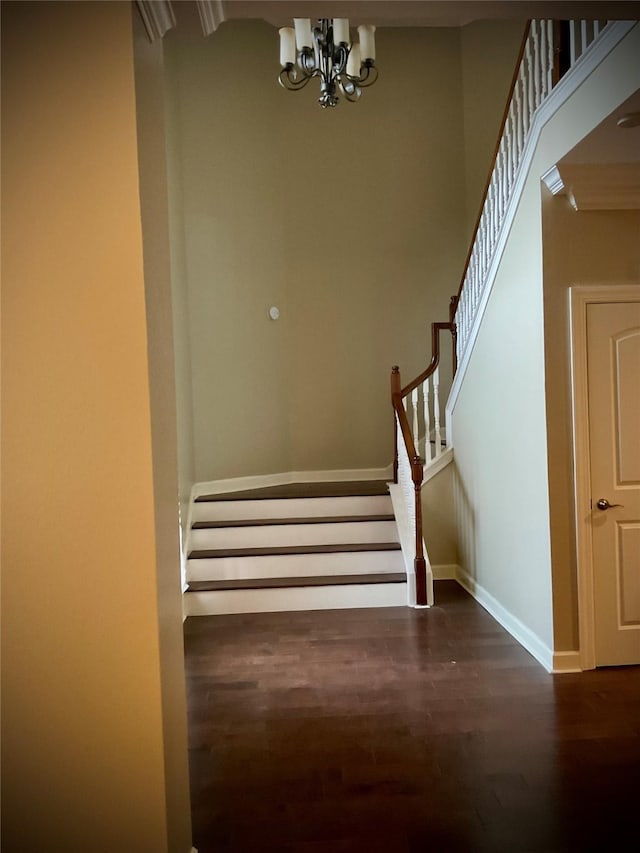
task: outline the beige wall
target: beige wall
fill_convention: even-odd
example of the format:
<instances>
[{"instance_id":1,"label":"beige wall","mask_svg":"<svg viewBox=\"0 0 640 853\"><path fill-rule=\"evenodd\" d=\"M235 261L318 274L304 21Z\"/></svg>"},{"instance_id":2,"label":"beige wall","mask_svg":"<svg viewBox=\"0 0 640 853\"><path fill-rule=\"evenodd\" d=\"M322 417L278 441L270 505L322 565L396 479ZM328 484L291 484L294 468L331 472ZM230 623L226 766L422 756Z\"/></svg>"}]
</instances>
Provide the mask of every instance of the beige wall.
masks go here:
<instances>
[{"instance_id":1,"label":"beige wall","mask_svg":"<svg viewBox=\"0 0 640 853\"><path fill-rule=\"evenodd\" d=\"M123 3L3 4L2 108L3 376L2 646L3 650L3 850L125 851L187 853L190 846L184 731L183 669L179 660L180 596L176 521L175 420L169 393L164 396L159 384L170 381L171 340L165 337L163 357L157 336L167 329L166 259L143 260L139 182L141 178L146 232L157 232L162 210L149 198L147 180L160 165L151 155L140 175L137 161L131 6ZM161 272L146 314L144 271Z\"/></svg>"},{"instance_id":2,"label":"beige wall","mask_svg":"<svg viewBox=\"0 0 640 853\"><path fill-rule=\"evenodd\" d=\"M166 166L168 189L170 199L169 212L170 227L168 241L170 253L176 400L179 492L183 539L186 539L189 501L192 486L196 479L195 470L192 376L187 279L187 263L185 251L185 232L179 127L179 106L176 76L163 61L164 92L165 96L165 121Z\"/></svg>"},{"instance_id":3,"label":"beige wall","mask_svg":"<svg viewBox=\"0 0 640 853\"><path fill-rule=\"evenodd\" d=\"M422 499L423 535L432 567L443 566L452 566L458 564L458 550L454 503L454 466L450 464L433 478L423 484L421 497Z\"/></svg>"},{"instance_id":4,"label":"beige wall","mask_svg":"<svg viewBox=\"0 0 640 853\"><path fill-rule=\"evenodd\" d=\"M315 81L302 93L288 93L277 86L277 33L264 22L226 22L209 40L202 37L196 17L183 10L177 29L166 36L167 96L170 107L170 174L181 178L172 183L172 249L178 303L189 310L195 480L283 471L379 467L390 464L389 367L398 362L406 381L420 371L428 357L429 323L447 318L449 297L457 290L465 253L465 218L468 205L477 208L523 27L510 22L472 25L464 29L380 29L377 35L380 78L357 105L342 103L333 112L319 109ZM280 308L282 318L275 323L266 316L271 304ZM445 359L443 389L447 393L450 367ZM178 391L187 385L178 370ZM176 336L178 355L186 350Z\"/></svg>"},{"instance_id":5,"label":"beige wall","mask_svg":"<svg viewBox=\"0 0 640 853\"><path fill-rule=\"evenodd\" d=\"M640 211L609 211L575 212L564 197L554 197L543 187L542 213L544 245L544 304L547 416L551 538L553 574L555 638L558 649L576 649L578 645L576 554L573 477L569 319L569 288L574 285L592 285L640 284Z\"/></svg>"},{"instance_id":6,"label":"beige wall","mask_svg":"<svg viewBox=\"0 0 640 853\"><path fill-rule=\"evenodd\" d=\"M407 380L422 369L427 358L429 322L447 317L449 296L455 291L465 249L463 242L464 181L459 36L458 30L379 31L380 80L354 105L343 103L334 111L323 111L316 105L316 83L300 94L285 92L273 81L277 70L277 35L274 29L258 22L228 22L209 40L181 26L166 38L167 63L178 85L179 156L183 182L197 479L293 470L378 467L390 464L392 453L388 382L391 365L399 363ZM275 323L266 316L270 305L279 306L282 318ZM230 73L242 56L242 73Z\"/></svg>"},{"instance_id":7,"label":"beige wall","mask_svg":"<svg viewBox=\"0 0 640 853\"><path fill-rule=\"evenodd\" d=\"M464 571L548 648L553 644L546 460L541 273L541 233L538 182L532 179L525 189L474 350L452 417L455 449L456 482L455 487L461 565Z\"/></svg>"},{"instance_id":8,"label":"beige wall","mask_svg":"<svg viewBox=\"0 0 640 853\"><path fill-rule=\"evenodd\" d=\"M190 850L190 807L188 777L187 731L180 566L178 532L178 458L186 443L177 431L175 365L180 366L179 357L174 360L171 274L166 149L165 144L163 51L161 42L150 43L139 15L134 14L134 55L139 177L143 249L152 450L156 552L158 620L167 831L169 850L186 851ZM183 485L181 496L183 503L189 494Z\"/></svg>"},{"instance_id":9,"label":"beige wall","mask_svg":"<svg viewBox=\"0 0 640 853\"><path fill-rule=\"evenodd\" d=\"M470 241L475 225L497 140L498 133L526 24L524 20L488 20L472 22L461 29L461 47L464 123L464 148L466 191L466 224L465 239Z\"/></svg>"},{"instance_id":10,"label":"beige wall","mask_svg":"<svg viewBox=\"0 0 640 853\"><path fill-rule=\"evenodd\" d=\"M548 650L571 650L576 645L575 578L567 541L571 507L563 506L564 520L551 522L550 513L566 495L566 485L559 486L560 473L548 475L548 465L566 473L569 469L567 437L570 427L566 420L560 428L555 419L557 405L566 416L566 381L568 350L564 348L562 374L552 381L547 394L545 383L554 366L551 361L545 374L545 358L560 358L559 351L566 343L566 306L559 317L550 318L567 283L552 282L543 289L543 243L540 177L637 88L637 56L640 51L640 30L637 26L543 128L468 371L452 417L456 450L458 534L463 568ZM559 323L564 325L557 347L551 342ZM561 554L561 561L552 566L552 532L555 559ZM627 273L636 268L637 261L628 261ZM627 242L628 235L617 237L616 245ZM556 256L560 243L554 243Z\"/></svg>"}]
</instances>

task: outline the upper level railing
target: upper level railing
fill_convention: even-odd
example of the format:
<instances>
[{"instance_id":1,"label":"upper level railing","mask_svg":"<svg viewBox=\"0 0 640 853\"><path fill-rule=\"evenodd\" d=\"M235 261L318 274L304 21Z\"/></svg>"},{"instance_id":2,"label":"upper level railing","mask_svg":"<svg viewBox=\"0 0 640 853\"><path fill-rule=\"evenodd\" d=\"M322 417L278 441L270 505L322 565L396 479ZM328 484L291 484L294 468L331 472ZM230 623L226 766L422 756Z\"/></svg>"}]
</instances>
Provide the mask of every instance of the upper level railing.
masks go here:
<instances>
[{"instance_id":1,"label":"upper level railing","mask_svg":"<svg viewBox=\"0 0 640 853\"><path fill-rule=\"evenodd\" d=\"M493 159L458 292L458 304L455 316L458 335L457 354L459 363L463 359L484 293L489 271L494 258L505 220L505 215L510 203L535 113L547 98L558 81L581 57L603 30L607 21L565 21L535 20L528 23L503 117Z\"/></svg>"}]
</instances>

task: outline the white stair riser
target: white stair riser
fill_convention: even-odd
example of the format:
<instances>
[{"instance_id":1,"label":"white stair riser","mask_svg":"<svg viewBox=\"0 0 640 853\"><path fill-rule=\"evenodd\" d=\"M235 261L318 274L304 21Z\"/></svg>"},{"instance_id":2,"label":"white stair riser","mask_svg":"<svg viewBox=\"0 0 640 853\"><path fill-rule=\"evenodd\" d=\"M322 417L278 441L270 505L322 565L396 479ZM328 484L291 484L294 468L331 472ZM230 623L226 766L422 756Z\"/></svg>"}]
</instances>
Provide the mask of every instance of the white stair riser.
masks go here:
<instances>
[{"instance_id":1,"label":"white stair riser","mask_svg":"<svg viewBox=\"0 0 640 853\"><path fill-rule=\"evenodd\" d=\"M282 525L192 530L189 539L189 550L264 547L280 547L284 546L387 542L398 542L398 533L395 521L377 521L375 522L352 522Z\"/></svg>"},{"instance_id":2,"label":"white stair riser","mask_svg":"<svg viewBox=\"0 0 640 853\"><path fill-rule=\"evenodd\" d=\"M404 572L404 564L401 551L378 551L374 552L349 552L294 555L272 555L256 557L241 557L206 559L193 559L187 561L187 581L195 581L248 579L257 578L302 577L349 574L371 574L381 572Z\"/></svg>"},{"instance_id":3,"label":"white stair riser","mask_svg":"<svg viewBox=\"0 0 640 853\"><path fill-rule=\"evenodd\" d=\"M390 495L378 496L347 496L335 498L307 498L283 499L195 502L192 507L192 522L249 519L290 518L347 515L389 514L393 512Z\"/></svg>"},{"instance_id":4,"label":"white stair riser","mask_svg":"<svg viewBox=\"0 0 640 853\"><path fill-rule=\"evenodd\" d=\"M190 592L183 596L186 616L263 612L401 606L407 606L407 583L395 583L393 584L374 584L326 586L320 587L298 587L279 589L208 591L198 592Z\"/></svg>"}]
</instances>

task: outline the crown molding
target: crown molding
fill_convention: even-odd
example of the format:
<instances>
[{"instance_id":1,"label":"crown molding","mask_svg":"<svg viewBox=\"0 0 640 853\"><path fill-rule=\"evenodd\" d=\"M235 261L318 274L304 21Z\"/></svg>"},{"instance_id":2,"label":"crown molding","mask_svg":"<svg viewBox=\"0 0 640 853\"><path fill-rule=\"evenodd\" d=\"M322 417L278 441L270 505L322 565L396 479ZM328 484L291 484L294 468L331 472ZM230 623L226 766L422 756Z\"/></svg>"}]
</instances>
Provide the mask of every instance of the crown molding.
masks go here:
<instances>
[{"instance_id":1,"label":"crown molding","mask_svg":"<svg viewBox=\"0 0 640 853\"><path fill-rule=\"evenodd\" d=\"M553 165L546 173L542 175L541 179L549 191L554 195L561 194L565 188L564 181L557 165Z\"/></svg>"},{"instance_id":2,"label":"crown molding","mask_svg":"<svg viewBox=\"0 0 640 853\"><path fill-rule=\"evenodd\" d=\"M224 22L227 18L224 6L222 0L196 0L196 4L200 18L203 34L208 36L215 32L222 22Z\"/></svg>"},{"instance_id":3,"label":"crown molding","mask_svg":"<svg viewBox=\"0 0 640 853\"><path fill-rule=\"evenodd\" d=\"M170 0L136 0L136 4L148 35L150 41L153 42L165 35L167 31L173 28L176 23L174 12Z\"/></svg>"},{"instance_id":4,"label":"crown molding","mask_svg":"<svg viewBox=\"0 0 640 853\"><path fill-rule=\"evenodd\" d=\"M593 164L559 163L541 177L548 189L555 195L565 194L574 210L640 210L640 163L609 163Z\"/></svg>"}]
</instances>

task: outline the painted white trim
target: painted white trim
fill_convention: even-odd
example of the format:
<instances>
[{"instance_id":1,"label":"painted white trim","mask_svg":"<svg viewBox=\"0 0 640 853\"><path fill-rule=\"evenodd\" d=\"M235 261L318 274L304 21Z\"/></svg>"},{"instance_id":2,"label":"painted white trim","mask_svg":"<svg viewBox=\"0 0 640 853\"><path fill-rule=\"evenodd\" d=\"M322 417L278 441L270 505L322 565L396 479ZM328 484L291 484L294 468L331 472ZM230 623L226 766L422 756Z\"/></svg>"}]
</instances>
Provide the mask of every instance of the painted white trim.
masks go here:
<instances>
[{"instance_id":1,"label":"painted white trim","mask_svg":"<svg viewBox=\"0 0 640 853\"><path fill-rule=\"evenodd\" d=\"M215 32L222 22L226 21L226 14L222 0L196 0L196 4L199 14L202 28L204 36L208 36Z\"/></svg>"},{"instance_id":2,"label":"painted white trim","mask_svg":"<svg viewBox=\"0 0 640 853\"><path fill-rule=\"evenodd\" d=\"M205 482L194 483L191 496L192 502L195 498L208 494L221 494L227 492L241 491L272 486L300 483L340 482L364 480L382 480L389 481L392 477L392 465L383 468L365 469L352 469L321 471L290 472L223 479Z\"/></svg>"},{"instance_id":3,"label":"painted white trim","mask_svg":"<svg viewBox=\"0 0 640 853\"><path fill-rule=\"evenodd\" d=\"M458 580L458 575L461 571L461 567L456 564L441 564L432 566L433 580Z\"/></svg>"},{"instance_id":4,"label":"painted white trim","mask_svg":"<svg viewBox=\"0 0 640 853\"><path fill-rule=\"evenodd\" d=\"M398 534L407 580L407 602L408 606L414 606L416 601L416 592L415 569L413 560L414 548L414 534L408 514L404 497L401 486L395 483L390 483L389 488Z\"/></svg>"},{"instance_id":5,"label":"painted white trim","mask_svg":"<svg viewBox=\"0 0 640 853\"><path fill-rule=\"evenodd\" d=\"M549 170L542 175L541 179L547 188L554 196L562 193L565 189L564 181L557 164L552 166Z\"/></svg>"},{"instance_id":6,"label":"painted white trim","mask_svg":"<svg viewBox=\"0 0 640 853\"><path fill-rule=\"evenodd\" d=\"M447 447L441 454L440 456L432 460L423 467L423 477L422 488L441 471L449 464L453 461L453 447Z\"/></svg>"},{"instance_id":7,"label":"painted white trim","mask_svg":"<svg viewBox=\"0 0 640 853\"><path fill-rule=\"evenodd\" d=\"M136 5L148 35L150 41L153 42L159 38L163 38L167 31L175 27L176 23L174 12L170 0L136 0Z\"/></svg>"},{"instance_id":8,"label":"painted white trim","mask_svg":"<svg viewBox=\"0 0 640 853\"><path fill-rule=\"evenodd\" d=\"M288 611L406 606L406 583L379 583L295 587L190 592L184 596L188 616L195 616L239 613L284 612Z\"/></svg>"},{"instance_id":9,"label":"painted white trim","mask_svg":"<svg viewBox=\"0 0 640 853\"><path fill-rule=\"evenodd\" d=\"M463 569L459 567L457 579L461 586L502 625L548 672L552 672L554 667L554 656L552 650L527 626L501 604L483 587Z\"/></svg>"},{"instance_id":10,"label":"painted white trim","mask_svg":"<svg viewBox=\"0 0 640 853\"><path fill-rule=\"evenodd\" d=\"M193 516L193 506L195 499L203 495L212 494L216 495L231 492L298 483L340 482L364 480L383 480L388 481L392 479L393 466L390 465L384 468L372 469L349 469L326 471L288 472L264 475L247 476L194 483L191 490L187 520L187 531L183 545L185 560L192 549L191 540Z\"/></svg>"},{"instance_id":11,"label":"painted white trim","mask_svg":"<svg viewBox=\"0 0 640 853\"><path fill-rule=\"evenodd\" d=\"M592 551L591 502L590 444L588 402L587 341L587 308L588 304L640 301L640 285L611 285L607 286L593 285L577 285L569 289L571 365L571 390L574 460L574 508L578 589L580 663L582 669L593 669L596 665L595 642L595 613Z\"/></svg>"},{"instance_id":12,"label":"painted white trim","mask_svg":"<svg viewBox=\"0 0 640 853\"><path fill-rule=\"evenodd\" d=\"M618 21L609 23L598 38L559 82L534 114L527 141L517 172L510 198L487 274L485 284L467 340L466 346L457 368L446 405L446 418L449 423L458 398L493 287L528 174L530 170L541 133L544 127L593 72L636 25L638 21Z\"/></svg>"},{"instance_id":13,"label":"painted white trim","mask_svg":"<svg viewBox=\"0 0 640 853\"><path fill-rule=\"evenodd\" d=\"M567 651L554 652L553 657L553 668L552 672L555 674L582 672L580 651L576 650Z\"/></svg>"}]
</instances>

